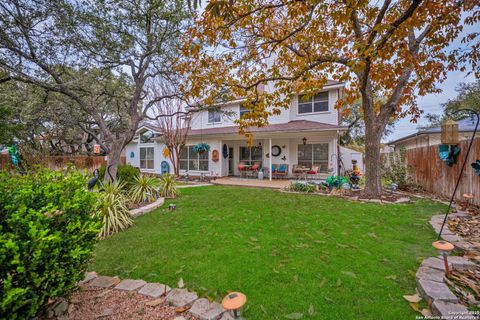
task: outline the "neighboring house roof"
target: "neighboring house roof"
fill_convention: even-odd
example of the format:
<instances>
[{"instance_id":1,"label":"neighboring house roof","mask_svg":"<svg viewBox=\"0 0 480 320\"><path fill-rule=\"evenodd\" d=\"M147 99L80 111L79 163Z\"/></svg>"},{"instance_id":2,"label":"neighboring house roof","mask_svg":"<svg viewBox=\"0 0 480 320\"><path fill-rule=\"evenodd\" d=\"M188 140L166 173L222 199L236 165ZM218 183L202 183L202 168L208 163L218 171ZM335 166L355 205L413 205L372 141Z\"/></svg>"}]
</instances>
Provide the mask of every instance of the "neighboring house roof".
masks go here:
<instances>
[{"instance_id":1,"label":"neighboring house roof","mask_svg":"<svg viewBox=\"0 0 480 320\"><path fill-rule=\"evenodd\" d=\"M346 127L323 123L305 120L295 120L287 123L273 124L267 125L263 127L250 127L246 132L256 133L279 132L292 132L315 131L346 130ZM238 126L230 126L228 127L219 127L203 129L195 129L189 131L189 136L209 135L230 134L238 134Z\"/></svg>"},{"instance_id":2,"label":"neighboring house roof","mask_svg":"<svg viewBox=\"0 0 480 320\"><path fill-rule=\"evenodd\" d=\"M433 134L437 134L441 133L441 127L435 127L431 128L423 129L417 131L417 132L395 140L388 143L387 145L392 145L397 144L404 141L417 136L424 135ZM473 117L469 117L458 121L457 122L459 126L459 132L473 132L475 129L476 121Z\"/></svg>"}]
</instances>

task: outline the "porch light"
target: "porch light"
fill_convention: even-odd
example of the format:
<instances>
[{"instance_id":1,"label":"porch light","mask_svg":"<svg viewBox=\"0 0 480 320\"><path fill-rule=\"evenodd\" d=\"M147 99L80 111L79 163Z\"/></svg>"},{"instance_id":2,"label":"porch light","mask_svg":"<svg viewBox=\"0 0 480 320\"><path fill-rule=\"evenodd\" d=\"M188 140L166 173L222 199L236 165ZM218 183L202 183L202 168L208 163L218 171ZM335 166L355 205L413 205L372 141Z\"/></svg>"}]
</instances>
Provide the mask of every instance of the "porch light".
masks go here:
<instances>
[{"instance_id":1,"label":"porch light","mask_svg":"<svg viewBox=\"0 0 480 320\"><path fill-rule=\"evenodd\" d=\"M233 292L224 297L222 301L222 307L228 311L233 311L233 315L234 319L239 319L240 317L240 312L242 308L246 302L246 297L243 293L237 292Z\"/></svg>"},{"instance_id":2,"label":"porch light","mask_svg":"<svg viewBox=\"0 0 480 320\"><path fill-rule=\"evenodd\" d=\"M454 145L458 143L459 142L458 123L452 119L448 119L442 124L441 131L441 143L445 145Z\"/></svg>"},{"instance_id":3,"label":"porch light","mask_svg":"<svg viewBox=\"0 0 480 320\"><path fill-rule=\"evenodd\" d=\"M303 141L303 145L306 145L307 139L305 136L302 140Z\"/></svg>"},{"instance_id":4,"label":"porch light","mask_svg":"<svg viewBox=\"0 0 480 320\"><path fill-rule=\"evenodd\" d=\"M454 245L449 242L443 240L439 240L432 243L432 246L439 251L439 253L443 256L445 268L445 274L448 278L450 271L448 265L448 256L454 249Z\"/></svg>"}]
</instances>

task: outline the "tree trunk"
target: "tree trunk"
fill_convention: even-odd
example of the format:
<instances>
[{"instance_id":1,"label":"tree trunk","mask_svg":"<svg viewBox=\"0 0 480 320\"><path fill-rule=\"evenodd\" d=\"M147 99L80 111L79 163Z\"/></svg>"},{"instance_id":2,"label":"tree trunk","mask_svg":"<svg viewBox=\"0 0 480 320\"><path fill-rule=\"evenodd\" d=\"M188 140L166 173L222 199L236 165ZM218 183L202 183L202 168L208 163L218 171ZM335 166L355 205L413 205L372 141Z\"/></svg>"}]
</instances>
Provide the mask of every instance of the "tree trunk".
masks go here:
<instances>
[{"instance_id":1,"label":"tree trunk","mask_svg":"<svg viewBox=\"0 0 480 320\"><path fill-rule=\"evenodd\" d=\"M104 180L106 182L108 182L115 181L117 175L118 165L121 164L121 157L123 149L123 143L119 141L114 141L110 146L108 155L107 156L107 169L105 173Z\"/></svg>"},{"instance_id":2,"label":"tree trunk","mask_svg":"<svg viewBox=\"0 0 480 320\"><path fill-rule=\"evenodd\" d=\"M381 174L380 141L382 137L385 126L382 127L380 123L367 125L367 119L365 119L365 175L366 179L365 186L365 193L374 196L380 196L382 192ZM373 119L372 123L378 119Z\"/></svg>"}]
</instances>

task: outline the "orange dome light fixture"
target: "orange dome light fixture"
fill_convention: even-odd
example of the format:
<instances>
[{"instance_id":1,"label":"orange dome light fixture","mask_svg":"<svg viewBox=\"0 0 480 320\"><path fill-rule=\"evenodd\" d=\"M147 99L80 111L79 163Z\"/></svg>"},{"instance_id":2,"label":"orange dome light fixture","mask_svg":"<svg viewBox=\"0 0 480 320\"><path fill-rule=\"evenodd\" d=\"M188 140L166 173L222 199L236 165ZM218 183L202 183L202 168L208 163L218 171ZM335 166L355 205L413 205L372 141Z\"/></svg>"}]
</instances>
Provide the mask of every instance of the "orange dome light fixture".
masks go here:
<instances>
[{"instance_id":1,"label":"orange dome light fixture","mask_svg":"<svg viewBox=\"0 0 480 320\"><path fill-rule=\"evenodd\" d=\"M242 293L238 292L233 292L226 295L222 301L222 304L223 308L229 311L233 311L233 315L235 319L240 319L240 312L242 308L245 304L247 299L246 300L246 296Z\"/></svg>"},{"instance_id":2,"label":"orange dome light fixture","mask_svg":"<svg viewBox=\"0 0 480 320\"><path fill-rule=\"evenodd\" d=\"M448 255L455 249L454 245L449 242L442 240L438 240L434 242L433 241L432 246L439 251L439 253L443 256L445 268L445 274L448 278L450 272L448 264Z\"/></svg>"}]
</instances>

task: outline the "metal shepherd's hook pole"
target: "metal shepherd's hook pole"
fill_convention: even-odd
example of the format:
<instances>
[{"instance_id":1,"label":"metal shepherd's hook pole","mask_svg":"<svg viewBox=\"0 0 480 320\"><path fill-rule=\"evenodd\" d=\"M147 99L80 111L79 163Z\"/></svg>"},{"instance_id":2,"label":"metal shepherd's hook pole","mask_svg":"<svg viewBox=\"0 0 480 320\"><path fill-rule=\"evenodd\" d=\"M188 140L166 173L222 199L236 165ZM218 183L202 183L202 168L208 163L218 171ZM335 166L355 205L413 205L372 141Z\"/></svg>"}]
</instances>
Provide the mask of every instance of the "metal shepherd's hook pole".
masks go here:
<instances>
[{"instance_id":1,"label":"metal shepherd's hook pole","mask_svg":"<svg viewBox=\"0 0 480 320\"><path fill-rule=\"evenodd\" d=\"M457 114L461 112L467 112L476 115L477 119L476 125L470 141L466 155L465 154L465 159L462 165L461 170L459 175L452 195L441 227L440 231L438 235L438 239L441 239L441 235L449 213L453 202L463 174L466 164L468 160L469 154L471 150L480 121L480 116L478 112L474 110L470 109L460 109L451 113L451 115Z\"/></svg>"}]
</instances>

